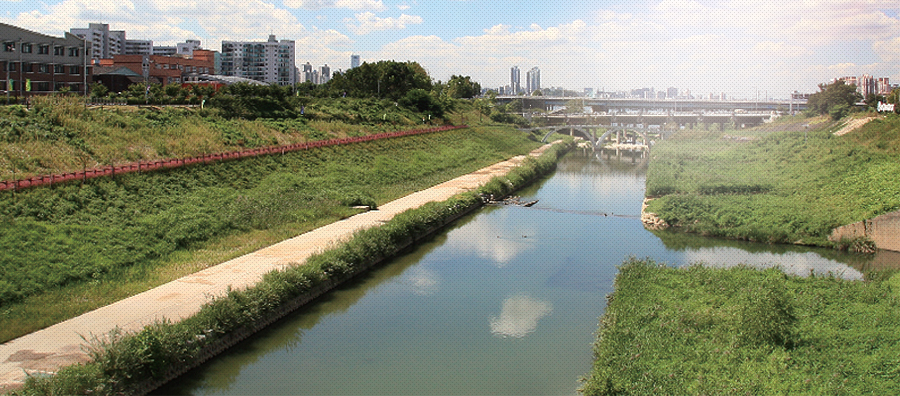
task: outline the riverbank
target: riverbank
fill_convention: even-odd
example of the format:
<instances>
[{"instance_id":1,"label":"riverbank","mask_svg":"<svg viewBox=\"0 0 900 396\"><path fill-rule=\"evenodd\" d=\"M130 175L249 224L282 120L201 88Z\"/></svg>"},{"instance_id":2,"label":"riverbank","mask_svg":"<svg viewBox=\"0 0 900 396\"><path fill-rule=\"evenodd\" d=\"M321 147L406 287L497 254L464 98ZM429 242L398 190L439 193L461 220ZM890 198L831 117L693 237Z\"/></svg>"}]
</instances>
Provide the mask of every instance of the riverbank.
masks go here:
<instances>
[{"instance_id":1,"label":"riverbank","mask_svg":"<svg viewBox=\"0 0 900 396\"><path fill-rule=\"evenodd\" d=\"M900 373L897 369L897 357L900 353L900 314L896 309L900 293L900 277L863 282L842 280L831 277L809 277L789 276L776 269L762 271L746 267L726 269L701 267L673 268L647 260L630 259L621 266L607 310L601 319L594 351L596 357L592 371L584 382L582 392L587 395L636 394L847 394L897 394L900 390Z\"/></svg>"},{"instance_id":2,"label":"riverbank","mask_svg":"<svg viewBox=\"0 0 900 396\"><path fill-rule=\"evenodd\" d=\"M502 126L478 127L306 150L148 172L125 174L39 188L0 192L0 314L0 343L60 322L203 269L361 212L354 206L374 207L541 146L530 136Z\"/></svg>"},{"instance_id":3,"label":"riverbank","mask_svg":"<svg viewBox=\"0 0 900 396\"><path fill-rule=\"evenodd\" d=\"M141 314L129 321L126 330L139 328L163 316L172 319L198 313L176 324L156 324L134 336L125 337L117 342L99 347L91 364L74 366L61 371L55 378L59 381L36 381L30 389L64 389L72 393L76 389L93 389L100 393L128 389L137 390L133 379L126 383L125 378L152 378L155 382L172 374L167 371L175 365L183 367L203 355L200 351L205 347L224 340L236 330L255 327L259 320L288 301L370 265L373 257L384 257L434 227L480 203L480 198L472 191L439 204L431 204L403 215L381 227L358 233L359 228L381 224L405 207L417 207L425 202L441 200L464 191L471 191L497 174L505 174L518 164L525 164L501 180L497 178L486 184L487 192L499 195L506 192L510 185L521 185L554 164L560 149L554 149L549 157L533 160L519 157L398 200L396 209L390 204L382 205L377 212L369 212L335 224L332 230L310 233L223 265L209 272L188 278L144 303L165 307ZM109 362L108 352L122 347L130 354L132 366L120 367L121 361ZM334 244L353 233L357 236L339 249L312 258L308 255ZM150 342L158 348L147 357L129 347L136 347L133 342ZM259 285L242 291L236 291L251 283L235 283L236 278L255 280L264 279ZM31 355L39 356L48 363L61 358L31 348ZM173 302L176 293L187 288L194 291L184 302ZM203 296L225 294L229 296L206 305ZM81 324L97 334L104 334L89 320ZM72 354L72 343L55 348ZM44 343L34 341L29 347L40 347L49 339L44 336ZM64 330L71 343L76 332ZM305 265L291 264L303 260L305 254L308 258ZM4 350L11 356L25 354ZM183 308L191 303L196 306L191 310ZM246 271L257 271L253 276ZM266 266L269 271L259 271Z\"/></svg>"},{"instance_id":4,"label":"riverbank","mask_svg":"<svg viewBox=\"0 0 900 396\"><path fill-rule=\"evenodd\" d=\"M830 241L828 237L834 228L874 217L900 208L900 180L895 177L900 171L900 117L890 116L871 121L853 132L839 137L834 134L842 125L811 119L803 125L811 125L811 129L796 129L799 123L791 118L783 121L783 130L773 125L742 131L728 131L729 135L739 134L746 139L723 138L719 131L681 130L671 139L659 142L654 148L648 174L646 196L655 199L647 206L647 212L656 213L663 222L681 230L702 235L763 242L841 247L841 243Z\"/></svg>"}]
</instances>

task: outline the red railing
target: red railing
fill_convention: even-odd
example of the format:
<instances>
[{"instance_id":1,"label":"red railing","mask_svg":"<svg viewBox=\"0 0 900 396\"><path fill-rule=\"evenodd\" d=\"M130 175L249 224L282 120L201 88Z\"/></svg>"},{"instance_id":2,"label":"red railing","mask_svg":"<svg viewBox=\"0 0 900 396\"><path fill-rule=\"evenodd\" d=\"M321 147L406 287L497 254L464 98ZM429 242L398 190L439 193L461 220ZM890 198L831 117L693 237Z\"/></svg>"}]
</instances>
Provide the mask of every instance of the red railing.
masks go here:
<instances>
[{"instance_id":1,"label":"red railing","mask_svg":"<svg viewBox=\"0 0 900 396\"><path fill-rule=\"evenodd\" d=\"M233 152L218 153L188 158L145 161L123 165L89 169L84 171L49 175L34 176L30 178L5 181L0 181L0 191L48 185L75 180L84 180L97 177L112 176L116 174L159 170L179 167L194 164L274 154L280 154L314 148L356 143L382 139L459 129L468 127L464 126L446 126L424 129L383 133L357 137L351 137L279 146L272 146Z\"/></svg>"}]
</instances>

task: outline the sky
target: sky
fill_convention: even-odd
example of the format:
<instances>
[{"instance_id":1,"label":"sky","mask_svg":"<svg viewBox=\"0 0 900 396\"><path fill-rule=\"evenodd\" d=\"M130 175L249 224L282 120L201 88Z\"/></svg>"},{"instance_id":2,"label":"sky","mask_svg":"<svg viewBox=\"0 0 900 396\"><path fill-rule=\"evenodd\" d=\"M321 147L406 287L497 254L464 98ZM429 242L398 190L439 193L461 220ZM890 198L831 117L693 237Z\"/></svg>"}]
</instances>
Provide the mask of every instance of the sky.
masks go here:
<instances>
[{"instance_id":1,"label":"sky","mask_svg":"<svg viewBox=\"0 0 900 396\"><path fill-rule=\"evenodd\" d=\"M770 97L785 98L793 91L815 93L818 84L843 76L868 74L900 83L900 0L776 0L727 0L719 1L685 0L580 1L574 0L511 1L503 0L0 0L0 22L59 37L72 28L86 28L89 23L107 23L112 30L125 30L129 39L153 40L155 45L170 45L190 39L199 39L205 49L221 50L221 40L265 41L269 35L296 41L297 64L329 65L333 70L349 68L350 54L358 54L365 63L381 60L414 61L422 64L434 79L445 81L452 75L470 76L487 88L509 84L510 67L519 66L524 83L525 72L535 66L541 69L542 87L589 88L617 91L649 87L658 90L674 87L699 95L724 93L737 98Z\"/></svg>"}]
</instances>

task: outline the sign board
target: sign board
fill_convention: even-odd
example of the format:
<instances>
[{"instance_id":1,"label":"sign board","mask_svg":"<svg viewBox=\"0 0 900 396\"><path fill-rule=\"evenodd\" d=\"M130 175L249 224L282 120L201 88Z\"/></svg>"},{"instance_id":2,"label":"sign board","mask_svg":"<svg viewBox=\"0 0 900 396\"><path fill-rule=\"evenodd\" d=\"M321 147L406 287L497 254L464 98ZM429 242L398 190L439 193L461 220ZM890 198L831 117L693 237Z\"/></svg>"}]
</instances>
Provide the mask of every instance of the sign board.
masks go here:
<instances>
[{"instance_id":1,"label":"sign board","mask_svg":"<svg viewBox=\"0 0 900 396\"><path fill-rule=\"evenodd\" d=\"M894 112L895 105L891 104L883 103L879 101L877 107L877 111L880 112Z\"/></svg>"}]
</instances>

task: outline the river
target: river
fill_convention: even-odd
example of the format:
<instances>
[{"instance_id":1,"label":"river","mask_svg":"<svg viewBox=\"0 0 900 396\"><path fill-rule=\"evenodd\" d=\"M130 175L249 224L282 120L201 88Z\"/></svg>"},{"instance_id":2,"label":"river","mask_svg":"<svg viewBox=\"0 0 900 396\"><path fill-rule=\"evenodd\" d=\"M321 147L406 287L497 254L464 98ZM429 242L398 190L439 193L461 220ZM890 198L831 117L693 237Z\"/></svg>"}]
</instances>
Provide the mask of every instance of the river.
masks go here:
<instances>
[{"instance_id":1,"label":"river","mask_svg":"<svg viewBox=\"0 0 900 396\"><path fill-rule=\"evenodd\" d=\"M555 173L519 193L523 200L541 200L534 207L488 206L473 213L404 255L374 269L335 290L218 357L156 391L160 394L225 395L272 394L322 395L431 394L574 394L580 377L590 371L593 340L619 265L629 257L648 258L678 266L700 261L720 267L745 263L760 267L780 265L787 271L804 275L833 273L846 278L860 279L863 271L878 261L873 257L838 253L827 249L747 243L644 230L640 218L647 162L639 157L598 156L577 150L562 158Z\"/></svg>"}]
</instances>

